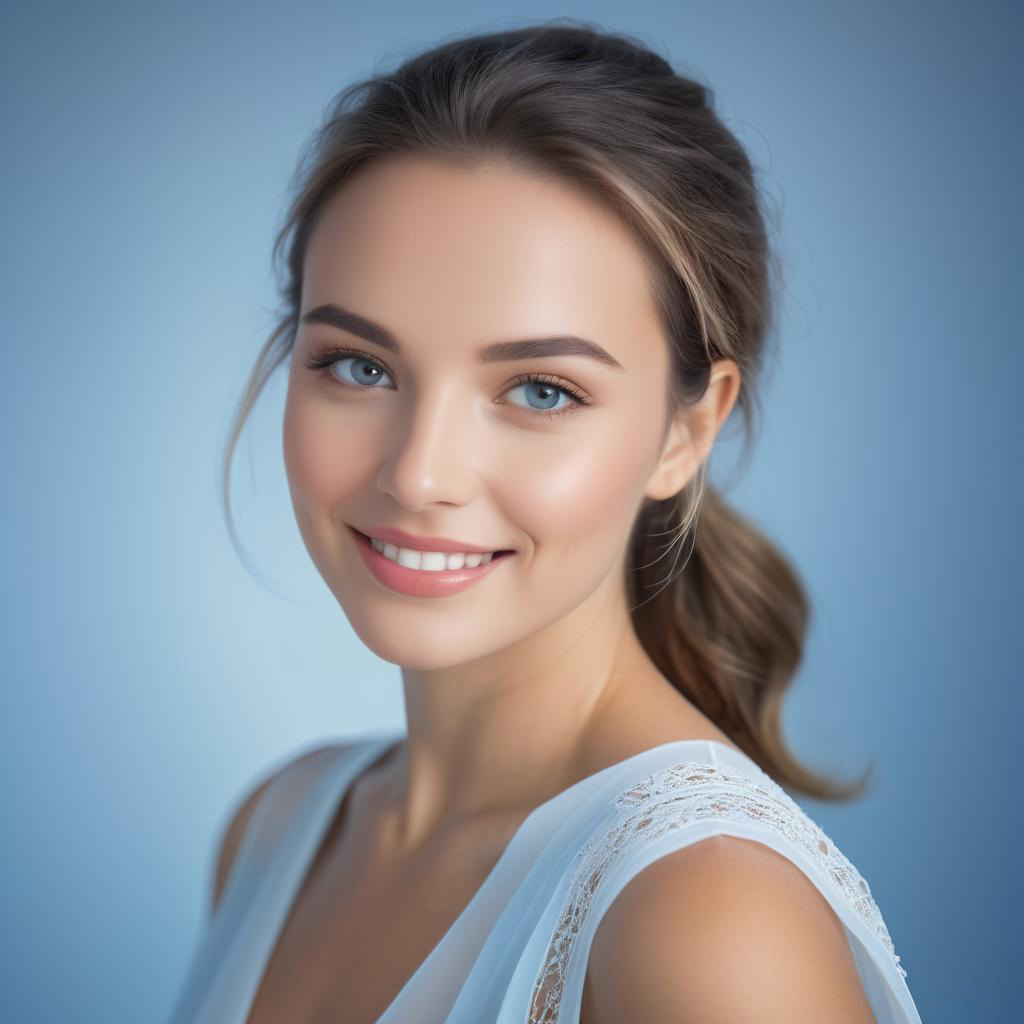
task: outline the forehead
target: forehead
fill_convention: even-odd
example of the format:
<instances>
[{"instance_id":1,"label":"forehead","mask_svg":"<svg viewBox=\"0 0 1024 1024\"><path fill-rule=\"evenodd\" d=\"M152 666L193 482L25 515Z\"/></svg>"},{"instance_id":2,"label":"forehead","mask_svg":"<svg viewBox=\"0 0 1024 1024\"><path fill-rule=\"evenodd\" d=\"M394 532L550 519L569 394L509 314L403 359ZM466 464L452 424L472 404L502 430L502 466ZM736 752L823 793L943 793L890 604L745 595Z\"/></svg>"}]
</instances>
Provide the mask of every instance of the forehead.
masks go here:
<instances>
[{"instance_id":1,"label":"forehead","mask_svg":"<svg viewBox=\"0 0 1024 1024\"><path fill-rule=\"evenodd\" d=\"M573 187L491 163L467 169L427 156L401 156L363 168L330 199L320 214L307 245L303 282L303 312L323 302L335 301L388 326L401 338L428 337L432 341L475 345L487 340L567 331L595 338L626 365L635 350L657 343L660 338L644 255L624 224Z\"/></svg>"}]
</instances>

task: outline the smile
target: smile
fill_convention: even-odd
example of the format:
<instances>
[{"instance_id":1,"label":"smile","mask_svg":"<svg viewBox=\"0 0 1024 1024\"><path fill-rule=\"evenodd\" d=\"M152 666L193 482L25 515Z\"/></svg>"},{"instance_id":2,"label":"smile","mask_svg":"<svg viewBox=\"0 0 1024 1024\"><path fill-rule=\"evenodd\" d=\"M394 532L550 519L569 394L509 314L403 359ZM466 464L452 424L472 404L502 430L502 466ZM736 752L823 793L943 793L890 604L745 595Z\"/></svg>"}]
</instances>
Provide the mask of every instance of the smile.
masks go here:
<instances>
[{"instance_id":1,"label":"smile","mask_svg":"<svg viewBox=\"0 0 1024 1024\"><path fill-rule=\"evenodd\" d=\"M510 550L482 553L440 552L420 551L383 542L349 527L365 563L379 582L388 588L410 596L441 596L456 593L479 582L516 553Z\"/></svg>"},{"instance_id":2,"label":"smile","mask_svg":"<svg viewBox=\"0 0 1024 1024\"><path fill-rule=\"evenodd\" d=\"M408 568L423 571L439 571L478 567L489 562L497 552L475 553L450 553L418 550L399 546L381 541L375 538L369 538L375 550L391 561Z\"/></svg>"}]
</instances>

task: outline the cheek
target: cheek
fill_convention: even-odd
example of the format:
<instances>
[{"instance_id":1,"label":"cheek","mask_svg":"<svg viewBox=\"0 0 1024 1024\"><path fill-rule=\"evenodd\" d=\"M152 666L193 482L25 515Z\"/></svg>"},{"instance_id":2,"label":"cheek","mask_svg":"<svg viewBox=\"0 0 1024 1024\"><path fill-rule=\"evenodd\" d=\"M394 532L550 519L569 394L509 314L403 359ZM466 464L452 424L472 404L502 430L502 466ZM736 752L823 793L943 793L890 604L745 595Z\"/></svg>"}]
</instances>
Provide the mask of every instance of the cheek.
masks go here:
<instances>
[{"instance_id":1,"label":"cheek","mask_svg":"<svg viewBox=\"0 0 1024 1024\"><path fill-rule=\"evenodd\" d=\"M294 500L307 506L329 507L352 492L372 469L373 447L359 432L359 418L339 416L336 408L303 393L301 388L290 387L285 406L283 426L283 453L288 481Z\"/></svg>"},{"instance_id":2,"label":"cheek","mask_svg":"<svg viewBox=\"0 0 1024 1024\"><path fill-rule=\"evenodd\" d=\"M551 437L540 458L535 448L531 460L503 479L504 506L513 522L534 541L539 556L579 551L590 556L612 558L627 533L651 471L650 454L656 439L644 440L642 426L635 431L622 429L621 421L596 425L592 417L591 422L559 438Z\"/></svg>"}]
</instances>

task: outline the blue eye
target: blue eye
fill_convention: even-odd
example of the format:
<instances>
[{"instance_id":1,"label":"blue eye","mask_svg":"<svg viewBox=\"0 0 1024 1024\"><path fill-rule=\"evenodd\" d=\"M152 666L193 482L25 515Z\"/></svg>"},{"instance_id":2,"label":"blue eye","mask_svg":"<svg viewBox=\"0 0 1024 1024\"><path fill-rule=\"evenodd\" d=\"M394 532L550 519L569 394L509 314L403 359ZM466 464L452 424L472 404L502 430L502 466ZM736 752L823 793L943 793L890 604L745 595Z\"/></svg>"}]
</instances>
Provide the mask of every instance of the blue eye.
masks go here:
<instances>
[{"instance_id":1,"label":"blue eye","mask_svg":"<svg viewBox=\"0 0 1024 1024\"><path fill-rule=\"evenodd\" d=\"M350 386L373 388L380 379L382 374L388 376L387 371L383 369L377 361L360 355L350 355L337 358L333 357L325 362L318 361L320 365L328 368L350 362L354 365L351 369L354 377L351 382ZM343 380L338 383L349 383Z\"/></svg>"},{"instance_id":2,"label":"blue eye","mask_svg":"<svg viewBox=\"0 0 1024 1024\"><path fill-rule=\"evenodd\" d=\"M550 404L539 407L530 404L529 408L544 415L557 416L573 411L578 407L587 404L579 392L568 386L546 376L533 374L520 377L513 384L508 393L521 388L529 396L532 392L539 402L544 403L557 402L564 394L568 399L567 404L557 408Z\"/></svg>"},{"instance_id":3,"label":"blue eye","mask_svg":"<svg viewBox=\"0 0 1024 1024\"><path fill-rule=\"evenodd\" d=\"M323 371L331 384L338 387L359 390L384 390L376 385L382 378L391 376L377 359L355 349L331 348L306 360L305 366L312 370ZM505 394L520 388L538 402L549 404L517 406L551 418L572 413L589 404L590 400L573 385L556 377L542 374L525 374L512 381ZM332 372L334 365L350 363L351 378L342 378ZM559 408L554 405L563 394L569 400Z\"/></svg>"}]
</instances>

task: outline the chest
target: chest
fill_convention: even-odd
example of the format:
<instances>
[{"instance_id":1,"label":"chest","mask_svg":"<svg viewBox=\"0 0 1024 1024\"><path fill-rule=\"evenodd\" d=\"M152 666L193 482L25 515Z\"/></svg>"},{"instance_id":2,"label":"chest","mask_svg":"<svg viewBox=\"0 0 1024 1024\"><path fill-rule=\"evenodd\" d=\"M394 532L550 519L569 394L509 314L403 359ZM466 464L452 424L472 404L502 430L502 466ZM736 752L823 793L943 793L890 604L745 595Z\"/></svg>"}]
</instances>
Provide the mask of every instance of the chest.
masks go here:
<instances>
[{"instance_id":1,"label":"chest","mask_svg":"<svg viewBox=\"0 0 1024 1024\"><path fill-rule=\"evenodd\" d=\"M500 853L501 839L492 834L437 843L414 863L389 864L373 856L342 850L317 856L289 911L262 976L246 1024L339 1024L374 1024L446 933L489 875Z\"/></svg>"}]
</instances>

